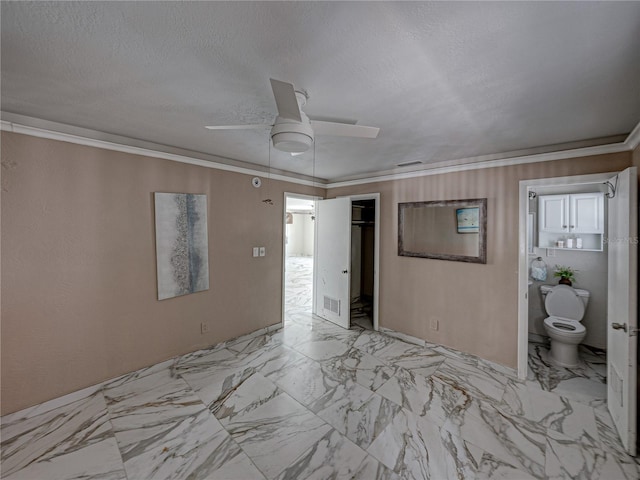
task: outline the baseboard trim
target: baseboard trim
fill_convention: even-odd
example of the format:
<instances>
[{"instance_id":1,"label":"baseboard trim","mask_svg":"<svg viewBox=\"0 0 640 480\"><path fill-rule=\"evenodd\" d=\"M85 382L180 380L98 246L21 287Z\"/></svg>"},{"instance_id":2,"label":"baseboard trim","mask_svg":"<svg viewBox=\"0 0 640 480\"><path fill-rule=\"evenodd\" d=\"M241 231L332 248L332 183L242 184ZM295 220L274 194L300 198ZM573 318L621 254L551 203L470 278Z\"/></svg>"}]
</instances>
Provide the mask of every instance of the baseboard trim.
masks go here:
<instances>
[{"instance_id":1,"label":"baseboard trim","mask_svg":"<svg viewBox=\"0 0 640 480\"><path fill-rule=\"evenodd\" d=\"M426 341L422 339L410 335L395 331L391 329L384 327L379 327L379 332L383 333L389 336L399 339L408 343L414 344L420 346L426 346Z\"/></svg>"},{"instance_id":2,"label":"baseboard trim","mask_svg":"<svg viewBox=\"0 0 640 480\"><path fill-rule=\"evenodd\" d=\"M117 381L136 372L154 367L159 368L171 368L176 359L196 352L220 348L224 348L226 344L242 338L247 340L282 329L283 323L277 323L275 324L261 328L247 334L238 336L220 343L212 345L206 348L197 350L173 357L167 360L160 362L108 379L104 381L46 401L0 417L0 424L12 422L17 419L42 414L77 401L88 397L102 390L104 386Z\"/></svg>"},{"instance_id":3,"label":"baseboard trim","mask_svg":"<svg viewBox=\"0 0 640 480\"><path fill-rule=\"evenodd\" d=\"M457 353L461 357L470 357L477 362L480 368L485 367L517 379L517 370L489 360L484 359L475 355L459 351L452 348L430 343L425 340L384 327L380 327L379 331L385 334L403 341L420 346L427 347L434 345L441 347L438 352L446 357L453 355L451 354L443 353L443 350L448 350Z\"/></svg>"}]
</instances>

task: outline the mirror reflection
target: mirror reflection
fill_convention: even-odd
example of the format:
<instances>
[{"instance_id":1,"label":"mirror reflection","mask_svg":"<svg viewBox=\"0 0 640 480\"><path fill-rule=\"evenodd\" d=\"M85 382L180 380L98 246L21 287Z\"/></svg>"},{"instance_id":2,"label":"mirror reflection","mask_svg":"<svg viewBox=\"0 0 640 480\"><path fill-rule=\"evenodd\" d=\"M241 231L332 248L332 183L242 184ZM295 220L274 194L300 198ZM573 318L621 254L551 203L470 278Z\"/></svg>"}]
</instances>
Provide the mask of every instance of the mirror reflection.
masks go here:
<instances>
[{"instance_id":1,"label":"mirror reflection","mask_svg":"<svg viewBox=\"0 0 640 480\"><path fill-rule=\"evenodd\" d=\"M478 263L486 263L486 199L469 199L444 201L399 203L398 255L409 256Z\"/></svg>"}]
</instances>

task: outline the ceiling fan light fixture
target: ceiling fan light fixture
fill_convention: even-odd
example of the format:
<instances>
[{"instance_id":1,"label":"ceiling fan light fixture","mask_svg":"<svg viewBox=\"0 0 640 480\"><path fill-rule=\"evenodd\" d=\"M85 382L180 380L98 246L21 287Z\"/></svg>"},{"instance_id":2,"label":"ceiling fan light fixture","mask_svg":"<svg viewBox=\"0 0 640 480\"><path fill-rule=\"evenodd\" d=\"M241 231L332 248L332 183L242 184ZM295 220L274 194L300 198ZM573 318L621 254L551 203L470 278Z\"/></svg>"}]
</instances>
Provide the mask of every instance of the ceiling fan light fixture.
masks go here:
<instances>
[{"instance_id":1,"label":"ceiling fan light fixture","mask_svg":"<svg viewBox=\"0 0 640 480\"><path fill-rule=\"evenodd\" d=\"M285 132L272 135L273 147L281 151L292 153L304 153L309 149L313 142L312 138L304 134L292 132Z\"/></svg>"},{"instance_id":2,"label":"ceiling fan light fixture","mask_svg":"<svg viewBox=\"0 0 640 480\"><path fill-rule=\"evenodd\" d=\"M316 120L312 122L309 118L301 109L306 103L308 96L304 91L295 91L293 84L273 79L270 79L272 90L278 111L278 115L275 120L270 133L270 137L275 149L294 155L303 153L309 150L313 144L315 151L315 133L327 135L362 138L376 138L380 129L376 127L370 127L352 124ZM225 130L263 128L267 125L229 125L209 126L205 127L212 130Z\"/></svg>"},{"instance_id":3,"label":"ceiling fan light fixture","mask_svg":"<svg viewBox=\"0 0 640 480\"><path fill-rule=\"evenodd\" d=\"M290 153L302 153L306 151L310 148L314 141L313 131L308 123L292 123L284 122L279 119L271 130L271 137L274 147L279 150Z\"/></svg>"}]
</instances>

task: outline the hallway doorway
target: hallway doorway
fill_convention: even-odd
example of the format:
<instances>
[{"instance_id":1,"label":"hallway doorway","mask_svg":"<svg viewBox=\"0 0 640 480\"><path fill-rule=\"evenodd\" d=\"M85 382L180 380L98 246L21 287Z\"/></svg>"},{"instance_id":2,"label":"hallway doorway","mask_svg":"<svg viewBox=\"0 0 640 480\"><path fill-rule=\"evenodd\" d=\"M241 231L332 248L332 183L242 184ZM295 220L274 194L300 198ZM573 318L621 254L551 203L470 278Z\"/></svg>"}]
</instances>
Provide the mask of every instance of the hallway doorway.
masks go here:
<instances>
[{"instance_id":1,"label":"hallway doorway","mask_svg":"<svg viewBox=\"0 0 640 480\"><path fill-rule=\"evenodd\" d=\"M284 257L284 293L283 312L285 326L287 321L302 316L311 316L313 308L313 284L315 233L315 217L316 201L314 197L286 194L285 198Z\"/></svg>"}]
</instances>

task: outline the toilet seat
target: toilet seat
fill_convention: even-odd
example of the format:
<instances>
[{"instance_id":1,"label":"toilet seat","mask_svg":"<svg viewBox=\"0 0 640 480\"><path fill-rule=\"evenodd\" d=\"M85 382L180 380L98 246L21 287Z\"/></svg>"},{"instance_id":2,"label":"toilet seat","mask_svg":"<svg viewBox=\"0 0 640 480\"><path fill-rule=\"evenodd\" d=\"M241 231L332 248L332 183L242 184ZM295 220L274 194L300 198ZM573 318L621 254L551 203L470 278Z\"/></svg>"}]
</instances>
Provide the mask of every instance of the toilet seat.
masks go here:
<instances>
[{"instance_id":1,"label":"toilet seat","mask_svg":"<svg viewBox=\"0 0 640 480\"><path fill-rule=\"evenodd\" d=\"M585 311L585 306L575 290L569 286L563 285L557 285L546 295L545 304L545 310L550 316L562 319L579 321L583 319Z\"/></svg>"},{"instance_id":2,"label":"toilet seat","mask_svg":"<svg viewBox=\"0 0 640 480\"><path fill-rule=\"evenodd\" d=\"M589 297L589 293L585 291L580 292L566 285L558 285L554 286L542 286L541 291L545 297L545 307L548 317L544 319L543 324L544 329L550 339L550 345L549 358L552 363L561 367L572 368L579 366L580 362L578 347L586 336L586 327L581 324Z\"/></svg>"},{"instance_id":3,"label":"toilet seat","mask_svg":"<svg viewBox=\"0 0 640 480\"><path fill-rule=\"evenodd\" d=\"M549 316L544 321L544 325L555 332L564 336L576 336L585 335L586 329L583 324L576 320L553 316Z\"/></svg>"}]
</instances>

